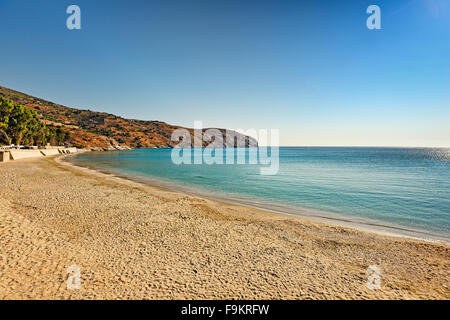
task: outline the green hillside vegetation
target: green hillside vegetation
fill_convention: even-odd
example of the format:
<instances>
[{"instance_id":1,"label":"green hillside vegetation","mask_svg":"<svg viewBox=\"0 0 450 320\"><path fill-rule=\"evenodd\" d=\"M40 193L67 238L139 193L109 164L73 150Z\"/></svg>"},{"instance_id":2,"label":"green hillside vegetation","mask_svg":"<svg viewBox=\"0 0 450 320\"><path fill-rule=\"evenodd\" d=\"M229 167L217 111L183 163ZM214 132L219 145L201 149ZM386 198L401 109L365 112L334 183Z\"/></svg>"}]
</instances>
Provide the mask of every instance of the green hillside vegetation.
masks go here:
<instances>
[{"instance_id":1,"label":"green hillside vegetation","mask_svg":"<svg viewBox=\"0 0 450 320\"><path fill-rule=\"evenodd\" d=\"M0 144L10 145L12 142L16 145L34 145L41 146L49 143L52 145L62 145L69 137L68 133L59 127L45 125L40 119L39 116L35 111L18 104L14 103L9 99L0 96Z\"/></svg>"}]
</instances>

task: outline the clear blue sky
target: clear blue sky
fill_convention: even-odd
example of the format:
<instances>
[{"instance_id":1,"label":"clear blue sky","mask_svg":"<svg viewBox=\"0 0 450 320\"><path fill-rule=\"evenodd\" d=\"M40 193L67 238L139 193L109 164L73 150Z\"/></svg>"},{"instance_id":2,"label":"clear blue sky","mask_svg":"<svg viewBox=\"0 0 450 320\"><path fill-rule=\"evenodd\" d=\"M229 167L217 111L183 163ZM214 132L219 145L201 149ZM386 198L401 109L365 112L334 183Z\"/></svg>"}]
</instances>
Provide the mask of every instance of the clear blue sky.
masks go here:
<instances>
[{"instance_id":1,"label":"clear blue sky","mask_svg":"<svg viewBox=\"0 0 450 320\"><path fill-rule=\"evenodd\" d=\"M69 106L108 112L129 118L156 120L192 127L194 120L202 120L205 126L235 128L280 128L281 145L370 145L393 146L450 146L450 0L331 1L197 0L187 1L103 1L65 0L47 1L0 0L0 29L2 48L0 52L0 85L8 87ZM71 4L80 5L82 13L82 31L66 30L66 7ZM367 30L366 25L366 7L375 3L381 7L381 30Z\"/></svg>"}]
</instances>

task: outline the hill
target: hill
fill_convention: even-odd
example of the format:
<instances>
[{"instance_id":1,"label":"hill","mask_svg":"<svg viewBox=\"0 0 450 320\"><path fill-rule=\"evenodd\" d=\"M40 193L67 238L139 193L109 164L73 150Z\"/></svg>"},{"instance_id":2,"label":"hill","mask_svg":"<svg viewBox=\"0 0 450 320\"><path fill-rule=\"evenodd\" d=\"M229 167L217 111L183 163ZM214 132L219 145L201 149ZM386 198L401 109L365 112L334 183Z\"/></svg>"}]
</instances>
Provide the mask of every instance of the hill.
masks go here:
<instances>
[{"instance_id":1,"label":"hill","mask_svg":"<svg viewBox=\"0 0 450 320\"><path fill-rule=\"evenodd\" d=\"M64 142L74 147L107 150L117 150L133 148L169 148L174 146L178 143L171 141L172 132L176 129L184 127L169 124L159 121L148 121L131 119L127 119L107 113L72 108L31 96L24 93L0 86L0 97L4 97L35 111L39 114L41 121L47 125L59 127L68 132L68 141ZM250 137L245 137L247 147L250 142L256 144L256 140ZM194 132L192 128L184 128L190 131L192 137ZM219 129L223 134L226 129ZM243 135L236 133L237 136L243 137ZM206 141L203 146L207 146Z\"/></svg>"}]
</instances>

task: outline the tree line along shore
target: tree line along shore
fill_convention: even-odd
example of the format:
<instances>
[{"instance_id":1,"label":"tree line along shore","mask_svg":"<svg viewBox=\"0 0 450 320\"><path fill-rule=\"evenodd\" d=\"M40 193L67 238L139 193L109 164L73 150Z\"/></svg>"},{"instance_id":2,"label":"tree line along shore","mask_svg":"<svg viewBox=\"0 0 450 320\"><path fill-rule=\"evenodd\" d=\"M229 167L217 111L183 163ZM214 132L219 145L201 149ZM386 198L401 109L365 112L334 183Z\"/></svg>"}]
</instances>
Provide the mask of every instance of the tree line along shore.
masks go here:
<instances>
[{"instance_id":1,"label":"tree line along shore","mask_svg":"<svg viewBox=\"0 0 450 320\"><path fill-rule=\"evenodd\" d=\"M56 146L61 146L69 139L69 132L60 127L47 125L41 120L39 114L35 111L18 104L7 98L0 97L0 144L8 146L12 144L16 146L24 145L25 146L38 146L38 147L47 145Z\"/></svg>"}]
</instances>

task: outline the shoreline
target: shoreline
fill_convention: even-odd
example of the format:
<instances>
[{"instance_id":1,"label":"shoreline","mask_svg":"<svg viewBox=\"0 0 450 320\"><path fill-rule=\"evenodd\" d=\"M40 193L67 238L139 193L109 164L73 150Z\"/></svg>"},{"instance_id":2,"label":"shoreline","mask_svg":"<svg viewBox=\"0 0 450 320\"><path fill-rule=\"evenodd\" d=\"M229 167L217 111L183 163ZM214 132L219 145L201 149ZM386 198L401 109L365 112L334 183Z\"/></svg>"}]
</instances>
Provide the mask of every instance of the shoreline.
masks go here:
<instances>
[{"instance_id":1,"label":"shoreline","mask_svg":"<svg viewBox=\"0 0 450 320\"><path fill-rule=\"evenodd\" d=\"M430 233L426 230L419 230L392 224L386 224L382 221L331 212L327 212L309 208L299 208L282 205L272 204L266 204L248 199L229 198L213 192L203 191L180 185L174 182L169 182L153 177L145 177L137 175L127 174L122 174L90 166L83 166L66 159L78 156L76 154L57 156L55 161L64 165L66 164L76 169L79 168L87 169L92 174L100 173L108 176L112 176L129 181L160 189L167 192L173 192L232 205L241 206L258 210L269 213L282 215L296 218L311 220L327 224L327 223L343 227L348 227L357 229L361 231L372 232L383 235L398 237L404 237L432 242L443 242L450 245L450 237L439 234Z\"/></svg>"},{"instance_id":2,"label":"shoreline","mask_svg":"<svg viewBox=\"0 0 450 320\"><path fill-rule=\"evenodd\" d=\"M52 158L25 159L0 165L0 178L3 182L0 194L0 299L450 299L450 246L443 242L433 242L407 237L386 235L300 217L284 215L165 190L70 164L57 156ZM367 288L367 267L378 264L382 272L382 285L380 291ZM67 268L72 265L80 266L81 273L81 290L66 289Z\"/></svg>"}]
</instances>

